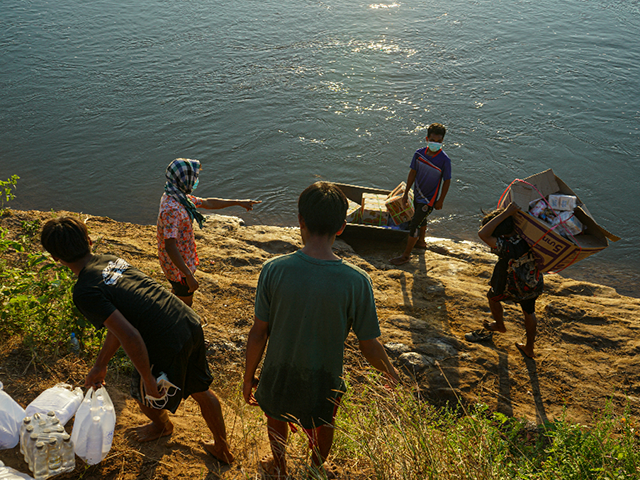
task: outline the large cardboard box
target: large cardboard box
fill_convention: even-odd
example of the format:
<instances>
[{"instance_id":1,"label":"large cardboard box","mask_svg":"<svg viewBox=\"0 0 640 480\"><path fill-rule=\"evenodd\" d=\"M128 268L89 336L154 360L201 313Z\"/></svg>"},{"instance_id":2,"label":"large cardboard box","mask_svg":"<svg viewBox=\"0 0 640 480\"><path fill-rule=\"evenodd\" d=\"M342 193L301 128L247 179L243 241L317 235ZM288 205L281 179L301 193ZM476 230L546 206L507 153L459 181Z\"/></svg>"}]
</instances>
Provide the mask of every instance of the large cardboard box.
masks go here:
<instances>
[{"instance_id":1,"label":"large cardboard box","mask_svg":"<svg viewBox=\"0 0 640 480\"><path fill-rule=\"evenodd\" d=\"M414 214L413 199L413 191L409 190L408 203L406 207L402 205L402 200L406 187L406 182L401 182L387 197L385 204L388 211L395 225L399 225L412 219Z\"/></svg>"},{"instance_id":2,"label":"large cardboard box","mask_svg":"<svg viewBox=\"0 0 640 480\"><path fill-rule=\"evenodd\" d=\"M363 224L381 226L386 226L388 222L388 212L385 203L387 195L383 194L363 193L362 196L362 213L361 220Z\"/></svg>"},{"instance_id":3,"label":"large cardboard box","mask_svg":"<svg viewBox=\"0 0 640 480\"><path fill-rule=\"evenodd\" d=\"M536 254L538 268L543 272L558 272L571 265L589 256L602 250L608 246L608 239L614 242L621 239L597 224L581 200L577 197L577 205L574 211L575 215L585 227L584 233L568 239L562 236L548 224L533 216L528 213L529 204L537 199L556 193L577 196L566 183L559 178L550 169L522 180L515 180L507 189L501 198L498 207L505 207L513 200L522 210L515 217L517 231L533 249Z\"/></svg>"}]
</instances>

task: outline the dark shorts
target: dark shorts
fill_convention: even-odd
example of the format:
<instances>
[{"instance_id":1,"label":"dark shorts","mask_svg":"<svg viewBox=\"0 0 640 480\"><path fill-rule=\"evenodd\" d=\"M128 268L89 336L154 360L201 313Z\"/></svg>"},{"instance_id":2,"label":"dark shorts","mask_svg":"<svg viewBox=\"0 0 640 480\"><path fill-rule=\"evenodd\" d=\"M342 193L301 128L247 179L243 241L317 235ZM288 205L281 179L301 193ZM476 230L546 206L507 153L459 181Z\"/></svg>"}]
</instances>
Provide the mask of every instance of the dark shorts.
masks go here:
<instances>
[{"instance_id":1,"label":"dark shorts","mask_svg":"<svg viewBox=\"0 0 640 480\"><path fill-rule=\"evenodd\" d=\"M492 287L487 293L487 297L491 300L498 302L505 301L512 301L520 305L523 311L528 314L533 314L535 311L535 304L537 297L521 301L514 300L511 296L507 293L496 295Z\"/></svg>"},{"instance_id":2,"label":"dark shorts","mask_svg":"<svg viewBox=\"0 0 640 480\"><path fill-rule=\"evenodd\" d=\"M313 450L318 446L318 433L322 425L314 428L305 428L298 424L291 422L287 422L291 431L296 434L298 427L301 428L307 437L310 449ZM333 400L334 406L331 424L331 426L335 425L335 418L342 399L343 393L341 393ZM265 413L265 417L273 419L273 418L266 414Z\"/></svg>"},{"instance_id":3,"label":"dark shorts","mask_svg":"<svg viewBox=\"0 0 640 480\"><path fill-rule=\"evenodd\" d=\"M415 212L409 226L409 237L417 238L419 234L419 229L427 225L427 220L429 215L433 211L434 207L426 204L419 203L414 201L414 210Z\"/></svg>"},{"instance_id":4,"label":"dark shorts","mask_svg":"<svg viewBox=\"0 0 640 480\"><path fill-rule=\"evenodd\" d=\"M182 297L186 297L193 296L193 292L189 292L189 287L187 281L185 277L181 277L180 282L169 280L169 282L172 286L173 292L176 296Z\"/></svg>"},{"instance_id":5,"label":"dark shorts","mask_svg":"<svg viewBox=\"0 0 640 480\"><path fill-rule=\"evenodd\" d=\"M184 345L181 351L176 355L169 355L165 358L159 359L151 359L153 376L157 378L161 373L165 373L170 381L180 389L176 394L170 397L164 408L175 413L182 399L186 398L192 394L207 391L213 380L206 357L206 350L203 333L200 325L192 327L192 340ZM131 377L130 394L134 398L145 405L143 382L138 372L134 369Z\"/></svg>"}]
</instances>

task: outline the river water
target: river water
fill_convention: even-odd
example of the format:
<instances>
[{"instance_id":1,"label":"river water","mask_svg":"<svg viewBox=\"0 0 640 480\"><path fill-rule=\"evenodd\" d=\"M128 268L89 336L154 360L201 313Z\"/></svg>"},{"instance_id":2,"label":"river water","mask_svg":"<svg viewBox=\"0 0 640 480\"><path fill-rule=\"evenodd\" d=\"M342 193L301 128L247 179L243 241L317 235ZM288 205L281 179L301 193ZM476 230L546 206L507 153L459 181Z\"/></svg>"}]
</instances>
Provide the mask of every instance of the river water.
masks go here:
<instances>
[{"instance_id":1,"label":"river water","mask_svg":"<svg viewBox=\"0 0 640 480\"><path fill-rule=\"evenodd\" d=\"M481 209L491 209L509 182L550 168L576 191L599 223L624 239L565 271L567 275L613 285L622 293L640 296L640 229L635 211L640 147L640 9L639 0L539 1L495 0L409 0L400 2L362 3L344 0L311 1L271 0L124 0L116 2L101 0L3 0L0 4L0 180L16 173L21 177L12 207L27 209L64 209L146 224L154 224L166 166L175 157L199 158L204 164L198 196L257 198L265 202L249 214L236 207L224 212L241 216L249 223L294 225L297 195L311 182L322 179L390 189L406 178L413 150L424 146L427 124L440 121L449 127L444 148L453 161L453 182L444 208L434 216L428 235L475 240Z\"/></svg>"}]
</instances>

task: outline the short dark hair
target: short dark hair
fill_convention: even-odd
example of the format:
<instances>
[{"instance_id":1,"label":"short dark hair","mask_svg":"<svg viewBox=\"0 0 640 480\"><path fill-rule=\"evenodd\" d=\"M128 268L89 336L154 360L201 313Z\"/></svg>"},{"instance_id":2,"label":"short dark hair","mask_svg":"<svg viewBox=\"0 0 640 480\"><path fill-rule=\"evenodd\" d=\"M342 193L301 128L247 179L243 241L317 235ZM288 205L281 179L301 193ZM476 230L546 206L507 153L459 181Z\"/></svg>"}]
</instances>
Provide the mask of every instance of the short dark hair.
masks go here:
<instances>
[{"instance_id":1,"label":"short dark hair","mask_svg":"<svg viewBox=\"0 0 640 480\"><path fill-rule=\"evenodd\" d=\"M343 225L346 219L346 215L348 204L347 198L339 188L333 184L328 182L316 182L305 189L300 195L298 201L298 211L303 220L309 232L315 235L333 235L337 233Z\"/></svg>"},{"instance_id":2,"label":"short dark hair","mask_svg":"<svg viewBox=\"0 0 640 480\"><path fill-rule=\"evenodd\" d=\"M439 123L433 123L428 126L427 132L427 136L430 136L433 132L433 134L440 135L444 138L446 134L446 128L443 124Z\"/></svg>"},{"instance_id":3,"label":"short dark hair","mask_svg":"<svg viewBox=\"0 0 640 480\"><path fill-rule=\"evenodd\" d=\"M496 238L505 235L511 234L515 229L515 224L513 216L509 216L498 225L490 235ZM492 211L488 213L483 217L482 222L482 226L486 225L487 223L500 214L506 209L501 208Z\"/></svg>"},{"instance_id":4,"label":"short dark hair","mask_svg":"<svg viewBox=\"0 0 640 480\"><path fill-rule=\"evenodd\" d=\"M60 217L48 221L43 227L41 234L41 244L54 258L59 259L69 263L79 260L90 253L90 244L88 232L86 225L77 218L71 217Z\"/></svg>"}]
</instances>

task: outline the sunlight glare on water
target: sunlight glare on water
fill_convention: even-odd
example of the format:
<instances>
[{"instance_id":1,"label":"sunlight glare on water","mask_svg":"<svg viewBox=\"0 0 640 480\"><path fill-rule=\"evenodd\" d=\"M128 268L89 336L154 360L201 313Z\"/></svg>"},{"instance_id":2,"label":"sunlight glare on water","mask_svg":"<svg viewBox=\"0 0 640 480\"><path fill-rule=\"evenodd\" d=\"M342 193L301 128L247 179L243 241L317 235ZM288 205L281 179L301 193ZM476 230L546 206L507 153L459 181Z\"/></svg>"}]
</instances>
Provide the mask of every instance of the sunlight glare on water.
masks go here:
<instances>
[{"instance_id":1,"label":"sunlight glare on water","mask_svg":"<svg viewBox=\"0 0 640 480\"><path fill-rule=\"evenodd\" d=\"M175 157L199 158L205 166L198 193L203 196L258 198L265 202L251 213L230 209L251 223L294 225L297 194L313 181L323 179L390 189L406 178L412 153L423 145L427 126L436 120L448 126L445 149L453 161L453 183L443 210L435 215L429 234L474 240L481 209L492 209L509 182L551 168L578 193L598 222L624 239L566 272L638 289L640 229L627 205L635 205L639 164L640 11L638 2L609 0L555 2L459 0L358 3L343 1L194 1L126 0L122 2L63 0L4 0L0 5L0 178L20 174L15 208L66 209L141 223L154 223L167 165Z\"/></svg>"}]
</instances>

